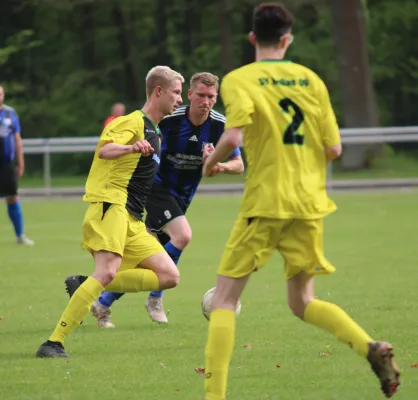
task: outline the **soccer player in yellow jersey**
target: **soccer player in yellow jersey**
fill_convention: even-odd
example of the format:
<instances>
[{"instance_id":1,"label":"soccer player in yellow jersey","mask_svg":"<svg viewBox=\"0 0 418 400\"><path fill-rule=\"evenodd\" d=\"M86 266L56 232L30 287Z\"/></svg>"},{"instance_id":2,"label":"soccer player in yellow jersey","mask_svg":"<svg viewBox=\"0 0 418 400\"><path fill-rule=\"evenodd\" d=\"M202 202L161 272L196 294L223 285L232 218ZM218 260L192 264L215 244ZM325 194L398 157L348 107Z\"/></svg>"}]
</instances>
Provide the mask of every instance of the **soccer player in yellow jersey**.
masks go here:
<instances>
[{"instance_id":1,"label":"soccer player in yellow jersey","mask_svg":"<svg viewBox=\"0 0 418 400\"><path fill-rule=\"evenodd\" d=\"M94 256L95 270L91 277L73 276L66 280L71 299L49 340L42 344L35 355L40 358L51 357L68 357L63 346L65 337L78 325L89 312L93 303L104 289L115 292L134 292L169 289L178 285L179 275L177 267L155 237L148 233L142 219L146 200L154 181L159 162L160 148L160 133L157 125L165 115L171 114L182 101L181 97L183 78L180 74L165 66L158 66L150 70L146 78L147 101L142 110L117 118L107 125L101 135L86 184L86 192L84 199L89 205L84 218L82 246Z\"/></svg>"},{"instance_id":2,"label":"soccer player in yellow jersey","mask_svg":"<svg viewBox=\"0 0 418 400\"><path fill-rule=\"evenodd\" d=\"M206 354L205 400L222 400L226 398L227 377L235 336L236 305L251 274L261 268L277 248L284 260L289 306L295 315L306 322L328 331L366 358L380 381L382 390L387 397L392 397L399 384L399 371L393 359L392 347L389 343L375 341L338 306L315 298L314 293L314 279L316 275L333 273L334 268L323 254L323 218L337 208L326 194L326 164L341 155L339 131L326 87L321 79L308 68L283 60L286 51L292 40L293 17L282 5L275 3L264 3L255 8L253 15L253 30L248 36L256 51L256 61L231 72L222 80L221 93L226 109L226 130L212 154L207 158L202 173L208 176L216 163L225 158L240 142L242 136L248 164L245 190L239 215L226 246L219 268L217 283L212 305Z\"/></svg>"}]
</instances>

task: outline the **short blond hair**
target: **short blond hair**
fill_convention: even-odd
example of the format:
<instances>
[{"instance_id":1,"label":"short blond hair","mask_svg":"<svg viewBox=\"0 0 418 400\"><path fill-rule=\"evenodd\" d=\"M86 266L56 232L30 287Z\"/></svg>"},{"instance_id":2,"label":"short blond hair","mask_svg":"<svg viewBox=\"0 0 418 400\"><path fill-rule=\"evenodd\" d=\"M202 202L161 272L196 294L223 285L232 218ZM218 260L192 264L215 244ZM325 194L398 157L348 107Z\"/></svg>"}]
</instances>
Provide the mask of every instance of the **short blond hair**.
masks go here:
<instances>
[{"instance_id":1,"label":"short blond hair","mask_svg":"<svg viewBox=\"0 0 418 400\"><path fill-rule=\"evenodd\" d=\"M167 66L156 66L151 69L148 73L146 77L146 92L147 98L152 96L153 92L158 85L164 88L172 84L175 80L179 80L184 84L184 79L181 74L173 70Z\"/></svg>"},{"instance_id":2,"label":"short blond hair","mask_svg":"<svg viewBox=\"0 0 418 400\"><path fill-rule=\"evenodd\" d=\"M206 85L207 86L215 86L217 91L218 90L219 84L219 78L215 75L212 74L208 72L198 72L200 73L196 73L191 77L190 82L190 88L194 88L196 87L198 83L202 83Z\"/></svg>"}]
</instances>

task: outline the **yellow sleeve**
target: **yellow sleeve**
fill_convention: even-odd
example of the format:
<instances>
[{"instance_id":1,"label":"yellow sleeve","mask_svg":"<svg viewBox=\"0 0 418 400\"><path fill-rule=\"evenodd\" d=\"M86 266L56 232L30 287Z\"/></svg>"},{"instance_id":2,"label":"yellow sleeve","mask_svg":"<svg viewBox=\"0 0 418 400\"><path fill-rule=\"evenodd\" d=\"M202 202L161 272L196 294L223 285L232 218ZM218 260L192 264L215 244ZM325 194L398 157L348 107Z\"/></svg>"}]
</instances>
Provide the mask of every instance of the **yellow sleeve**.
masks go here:
<instances>
[{"instance_id":1,"label":"yellow sleeve","mask_svg":"<svg viewBox=\"0 0 418 400\"><path fill-rule=\"evenodd\" d=\"M225 114L226 120L225 129L236 128L240 128L252 124L252 115L254 111L254 104L248 93L245 89L243 84L236 76L229 74L223 80L221 86L221 94L225 109Z\"/></svg>"},{"instance_id":2,"label":"yellow sleeve","mask_svg":"<svg viewBox=\"0 0 418 400\"><path fill-rule=\"evenodd\" d=\"M112 142L118 144L125 145L135 139L135 141L144 139L144 123L142 119L136 119L132 118L126 119L121 119L123 120L108 124L103 131L101 135L100 140L103 144Z\"/></svg>"},{"instance_id":3,"label":"yellow sleeve","mask_svg":"<svg viewBox=\"0 0 418 400\"><path fill-rule=\"evenodd\" d=\"M320 79L320 92L318 97L321 102L321 106L322 114L320 120L320 126L322 139L325 147L330 147L341 143L341 139L339 129L334 111L332 107L328 91L324 82Z\"/></svg>"}]
</instances>

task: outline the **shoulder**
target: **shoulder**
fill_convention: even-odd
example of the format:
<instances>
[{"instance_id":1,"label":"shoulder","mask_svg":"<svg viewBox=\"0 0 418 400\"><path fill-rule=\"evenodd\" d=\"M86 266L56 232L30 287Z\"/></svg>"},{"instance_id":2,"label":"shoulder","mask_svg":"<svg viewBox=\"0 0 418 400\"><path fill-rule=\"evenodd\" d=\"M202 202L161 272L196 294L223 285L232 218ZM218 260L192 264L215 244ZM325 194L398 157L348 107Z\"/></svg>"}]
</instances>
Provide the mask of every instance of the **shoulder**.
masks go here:
<instances>
[{"instance_id":1,"label":"shoulder","mask_svg":"<svg viewBox=\"0 0 418 400\"><path fill-rule=\"evenodd\" d=\"M183 106L179 107L170 115L165 116L160 122L158 127L162 130L163 130L172 126L174 126L172 124L187 118L186 114L188 106Z\"/></svg>"},{"instance_id":2,"label":"shoulder","mask_svg":"<svg viewBox=\"0 0 418 400\"><path fill-rule=\"evenodd\" d=\"M288 65L292 68L293 72L306 79L309 86L311 86L315 89L321 88L325 87L325 84L318 74L309 68L300 64L294 63L292 63Z\"/></svg>"},{"instance_id":3,"label":"shoulder","mask_svg":"<svg viewBox=\"0 0 418 400\"><path fill-rule=\"evenodd\" d=\"M165 116L161 122L174 119L182 118L186 116L187 106L182 106L180 107L179 107L170 115Z\"/></svg>"},{"instance_id":4,"label":"shoulder","mask_svg":"<svg viewBox=\"0 0 418 400\"><path fill-rule=\"evenodd\" d=\"M3 108L4 112L9 113L13 116L16 116L17 118L18 115L15 109L12 107L5 104L4 103Z\"/></svg>"},{"instance_id":5,"label":"shoulder","mask_svg":"<svg viewBox=\"0 0 418 400\"><path fill-rule=\"evenodd\" d=\"M245 73L249 71L252 64L250 64L238 68L226 74L222 80L222 85L225 86L226 84L240 80L245 76Z\"/></svg>"},{"instance_id":6,"label":"shoulder","mask_svg":"<svg viewBox=\"0 0 418 400\"><path fill-rule=\"evenodd\" d=\"M142 129L144 126L144 116L140 111L135 111L127 115L118 117L117 117L112 120L105 126L104 131L116 131L131 130Z\"/></svg>"},{"instance_id":7,"label":"shoulder","mask_svg":"<svg viewBox=\"0 0 418 400\"><path fill-rule=\"evenodd\" d=\"M209 114L209 117L211 121L224 125L226 123L226 119L224 115L212 109Z\"/></svg>"}]
</instances>

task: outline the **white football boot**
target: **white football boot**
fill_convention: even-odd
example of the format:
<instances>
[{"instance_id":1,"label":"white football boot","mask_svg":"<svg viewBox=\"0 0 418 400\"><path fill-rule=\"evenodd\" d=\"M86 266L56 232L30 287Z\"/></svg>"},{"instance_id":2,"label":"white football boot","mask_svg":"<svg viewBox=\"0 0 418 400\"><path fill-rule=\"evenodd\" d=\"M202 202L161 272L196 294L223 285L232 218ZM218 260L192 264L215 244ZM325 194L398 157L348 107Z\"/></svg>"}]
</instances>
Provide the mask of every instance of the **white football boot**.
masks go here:
<instances>
[{"instance_id":1,"label":"white football boot","mask_svg":"<svg viewBox=\"0 0 418 400\"><path fill-rule=\"evenodd\" d=\"M161 324L165 324L168 323L168 320L163 307L162 297L159 297L149 296L145 304L145 307L150 317L153 321Z\"/></svg>"},{"instance_id":2,"label":"white football boot","mask_svg":"<svg viewBox=\"0 0 418 400\"><path fill-rule=\"evenodd\" d=\"M115 325L111 322L110 317L111 312L110 307L107 307L103 305L98 301L100 300L96 300L93 304L91 308L91 312L93 316L97 319L99 328L115 328Z\"/></svg>"},{"instance_id":3,"label":"white football boot","mask_svg":"<svg viewBox=\"0 0 418 400\"><path fill-rule=\"evenodd\" d=\"M16 238L16 243L18 244L22 244L28 246L33 246L35 244L33 240L24 235L20 236L21 237Z\"/></svg>"}]
</instances>

